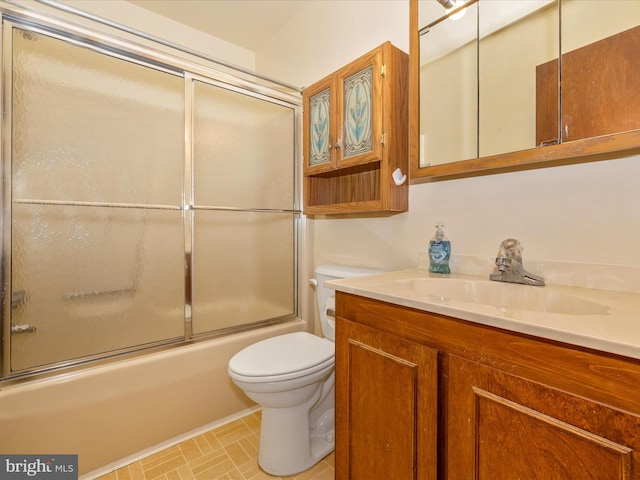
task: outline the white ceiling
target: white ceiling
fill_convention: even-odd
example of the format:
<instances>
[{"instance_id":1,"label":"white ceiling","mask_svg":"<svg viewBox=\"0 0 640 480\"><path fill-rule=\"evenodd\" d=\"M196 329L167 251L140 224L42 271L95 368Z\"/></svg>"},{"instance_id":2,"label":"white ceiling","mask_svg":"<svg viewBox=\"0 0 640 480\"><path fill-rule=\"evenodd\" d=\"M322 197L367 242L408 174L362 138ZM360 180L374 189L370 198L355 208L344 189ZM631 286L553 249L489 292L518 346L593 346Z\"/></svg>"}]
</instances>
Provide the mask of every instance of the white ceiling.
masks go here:
<instances>
[{"instance_id":1,"label":"white ceiling","mask_svg":"<svg viewBox=\"0 0 640 480\"><path fill-rule=\"evenodd\" d=\"M260 44L270 37L302 6L304 2L313 0L127 0L133 4L174 20L252 51L257 51Z\"/></svg>"}]
</instances>

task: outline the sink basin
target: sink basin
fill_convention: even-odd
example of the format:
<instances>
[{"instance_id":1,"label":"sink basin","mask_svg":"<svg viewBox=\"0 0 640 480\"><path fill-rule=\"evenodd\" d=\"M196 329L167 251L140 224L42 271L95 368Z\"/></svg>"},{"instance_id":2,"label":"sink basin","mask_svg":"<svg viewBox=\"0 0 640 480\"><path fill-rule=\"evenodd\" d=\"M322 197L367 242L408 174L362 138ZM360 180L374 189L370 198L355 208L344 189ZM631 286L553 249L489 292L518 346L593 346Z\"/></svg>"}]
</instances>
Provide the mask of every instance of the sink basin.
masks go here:
<instances>
[{"instance_id":1,"label":"sink basin","mask_svg":"<svg viewBox=\"0 0 640 480\"><path fill-rule=\"evenodd\" d=\"M396 285L437 303L446 303L450 301L454 301L493 306L501 310L520 310L569 315L600 315L607 314L609 308L605 305L573 295L543 287L528 286L490 281L448 278L410 278L395 281Z\"/></svg>"}]
</instances>

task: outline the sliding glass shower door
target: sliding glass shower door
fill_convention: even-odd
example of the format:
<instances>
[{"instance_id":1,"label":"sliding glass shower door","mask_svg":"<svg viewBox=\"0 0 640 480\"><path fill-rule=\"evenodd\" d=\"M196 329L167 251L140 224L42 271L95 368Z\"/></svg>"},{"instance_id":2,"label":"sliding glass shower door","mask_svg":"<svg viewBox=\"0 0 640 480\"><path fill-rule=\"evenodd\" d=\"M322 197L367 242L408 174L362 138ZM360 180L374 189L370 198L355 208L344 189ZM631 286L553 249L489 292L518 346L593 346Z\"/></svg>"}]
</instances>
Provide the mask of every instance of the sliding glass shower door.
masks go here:
<instances>
[{"instance_id":1,"label":"sliding glass shower door","mask_svg":"<svg viewBox=\"0 0 640 480\"><path fill-rule=\"evenodd\" d=\"M198 335L218 334L295 316L296 223L297 217L294 140L297 106L157 63L116 53L45 31L13 25L4 32L4 69L10 82L2 87L9 102L10 125L3 125L4 169L8 174L4 184L3 256L4 292L11 292L11 302L5 302L2 321L3 334L2 377L148 347L187 341Z\"/></svg>"},{"instance_id":2,"label":"sliding glass shower door","mask_svg":"<svg viewBox=\"0 0 640 480\"><path fill-rule=\"evenodd\" d=\"M295 242L294 156L294 117L292 108L284 104L271 102L214 84L193 81L194 107L194 192L193 333L200 333L253 323L295 314L295 258L292 254Z\"/></svg>"},{"instance_id":3,"label":"sliding glass shower door","mask_svg":"<svg viewBox=\"0 0 640 480\"><path fill-rule=\"evenodd\" d=\"M184 102L182 77L82 48L52 37L15 28L13 32L11 196L12 262L11 371L24 369L183 336L184 277L182 219Z\"/></svg>"}]
</instances>

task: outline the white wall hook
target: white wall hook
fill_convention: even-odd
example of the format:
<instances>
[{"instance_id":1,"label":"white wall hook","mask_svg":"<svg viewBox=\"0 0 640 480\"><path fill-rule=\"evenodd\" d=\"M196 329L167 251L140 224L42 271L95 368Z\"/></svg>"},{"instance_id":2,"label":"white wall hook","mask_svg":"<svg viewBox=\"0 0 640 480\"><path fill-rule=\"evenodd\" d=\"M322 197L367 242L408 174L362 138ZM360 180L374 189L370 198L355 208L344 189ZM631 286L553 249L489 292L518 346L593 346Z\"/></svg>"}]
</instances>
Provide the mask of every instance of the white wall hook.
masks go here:
<instances>
[{"instance_id":1,"label":"white wall hook","mask_svg":"<svg viewBox=\"0 0 640 480\"><path fill-rule=\"evenodd\" d=\"M403 174L400 168L397 168L393 171L392 176L393 180L396 185L399 186L403 184L404 184L407 179L407 176Z\"/></svg>"}]
</instances>

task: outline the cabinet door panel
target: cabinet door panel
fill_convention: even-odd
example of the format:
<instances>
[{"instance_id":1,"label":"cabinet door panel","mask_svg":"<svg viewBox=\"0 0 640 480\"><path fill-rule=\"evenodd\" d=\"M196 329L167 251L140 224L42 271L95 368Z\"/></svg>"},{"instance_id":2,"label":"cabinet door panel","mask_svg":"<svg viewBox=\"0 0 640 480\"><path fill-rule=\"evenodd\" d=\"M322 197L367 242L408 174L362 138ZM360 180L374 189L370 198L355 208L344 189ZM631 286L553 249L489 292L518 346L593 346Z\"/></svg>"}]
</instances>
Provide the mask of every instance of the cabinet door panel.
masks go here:
<instances>
[{"instance_id":1,"label":"cabinet door panel","mask_svg":"<svg viewBox=\"0 0 640 480\"><path fill-rule=\"evenodd\" d=\"M449 364L449 414L447 432L447 464L451 478L472 479L519 478L553 480L590 479L599 480L640 478L640 458L637 452L640 447L640 417L624 411L564 392L452 355Z\"/></svg>"},{"instance_id":2,"label":"cabinet door panel","mask_svg":"<svg viewBox=\"0 0 640 480\"><path fill-rule=\"evenodd\" d=\"M351 389L349 422L351 426L349 443L351 466L350 478L371 478L372 471L381 478L393 478L393 474L399 474L403 478L412 478L414 465L413 457L416 440L413 425L415 418L418 383L418 365L355 341L349 343L349 352ZM397 432L406 432L406 435L397 435ZM403 396L396 393L403 392Z\"/></svg>"},{"instance_id":3,"label":"cabinet door panel","mask_svg":"<svg viewBox=\"0 0 640 480\"><path fill-rule=\"evenodd\" d=\"M330 102L331 90L329 87L310 97L309 104L309 112L310 120L309 133L310 137L309 144L309 166L312 167L318 165L330 163L330 154L331 148L329 132L329 126L331 115L331 106Z\"/></svg>"},{"instance_id":4,"label":"cabinet door panel","mask_svg":"<svg viewBox=\"0 0 640 480\"><path fill-rule=\"evenodd\" d=\"M337 142L341 146L338 150L338 163L343 167L382 160L382 111L383 107L382 88L383 77L381 71L383 60L382 50L379 49L368 54L341 71L339 77L340 93L338 106L340 114L340 130Z\"/></svg>"},{"instance_id":5,"label":"cabinet door panel","mask_svg":"<svg viewBox=\"0 0 640 480\"><path fill-rule=\"evenodd\" d=\"M372 152L373 146L372 132L373 72L372 65L344 80L343 86L344 104L344 123L343 127L344 151L343 157L348 158L359 154Z\"/></svg>"},{"instance_id":6,"label":"cabinet door panel","mask_svg":"<svg viewBox=\"0 0 640 480\"><path fill-rule=\"evenodd\" d=\"M336 442L336 478L377 480L402 479L435 479L437 460L437 351L424 346L407 341L340 319L337 325L336 364L337 383Z\"/></svg>"},{"instance_id":7,"label":"cabinet door panel","mask_svg":"<svg viewBox=\"0 0 640 480\"><path fill-rule=\"evenodd\" d=\"M304 174L309 175L330 171L336 168L336 157L333 145L336 136L335 131L336 116L335 105L335 82L329 78L320 81L306 89L303 93L303 103L305 112L303 120Z\"/></svg>"}]
</instances>

